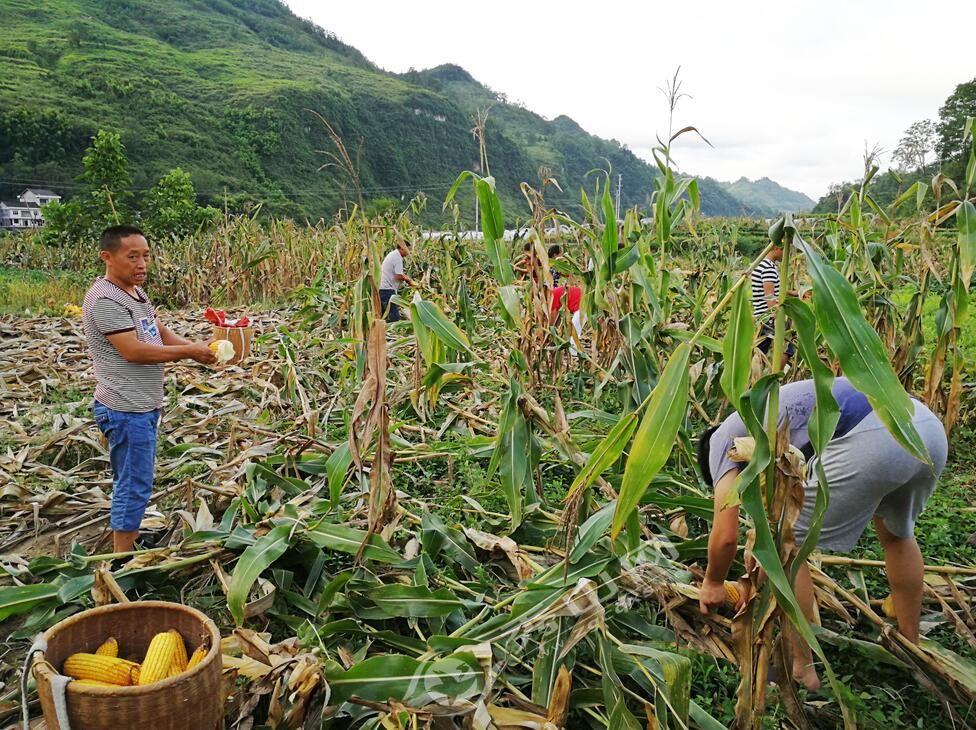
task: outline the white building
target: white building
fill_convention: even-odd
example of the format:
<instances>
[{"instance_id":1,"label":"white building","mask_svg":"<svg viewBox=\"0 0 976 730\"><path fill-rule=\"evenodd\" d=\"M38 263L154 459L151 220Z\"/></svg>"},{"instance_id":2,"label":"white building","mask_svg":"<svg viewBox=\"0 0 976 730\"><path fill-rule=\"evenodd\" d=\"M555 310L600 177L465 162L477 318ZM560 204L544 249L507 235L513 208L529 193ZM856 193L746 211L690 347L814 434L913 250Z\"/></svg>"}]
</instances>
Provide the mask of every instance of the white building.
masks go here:
<instances>
[{"instance_id":1,"label":"white building","mask_svg":"<svg viewBox=\"0 0 976 730\"><path fill-rule=\"evenodd\" d=\"M49 190L38 188L28 188L18 196L17 201L11 202L0 201L0 229L15 230L21 230L40 227L44 224L44 219L40 208L48 203L60 201L61 196Z\"/></svg>"}]
</instances>

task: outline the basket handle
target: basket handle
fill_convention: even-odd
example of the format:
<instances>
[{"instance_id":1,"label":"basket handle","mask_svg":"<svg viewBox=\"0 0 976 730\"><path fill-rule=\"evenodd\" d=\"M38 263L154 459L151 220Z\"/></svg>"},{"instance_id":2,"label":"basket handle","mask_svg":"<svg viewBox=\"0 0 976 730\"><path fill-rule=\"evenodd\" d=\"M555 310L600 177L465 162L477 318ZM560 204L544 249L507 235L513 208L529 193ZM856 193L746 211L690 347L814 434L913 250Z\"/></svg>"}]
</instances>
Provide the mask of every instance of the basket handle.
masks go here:
<instances>
[{"instance_id":1,"label":"basket handle","mask_svg":"<svg viewBox=\"0 0 976 730\"><path fill-rule=\"evenodd\" d=\"M26 656L21 676L21 700L22 706L23 730L29 730L28 685L30 671L35 653L44 653L47 649L47 643L43 633L39 633L35 638ZM70 730L70 722L68 717L66 701L66 688L72 679L56 673L50 681L57 720L60 730Z\"/></svg>"}]
</instances>

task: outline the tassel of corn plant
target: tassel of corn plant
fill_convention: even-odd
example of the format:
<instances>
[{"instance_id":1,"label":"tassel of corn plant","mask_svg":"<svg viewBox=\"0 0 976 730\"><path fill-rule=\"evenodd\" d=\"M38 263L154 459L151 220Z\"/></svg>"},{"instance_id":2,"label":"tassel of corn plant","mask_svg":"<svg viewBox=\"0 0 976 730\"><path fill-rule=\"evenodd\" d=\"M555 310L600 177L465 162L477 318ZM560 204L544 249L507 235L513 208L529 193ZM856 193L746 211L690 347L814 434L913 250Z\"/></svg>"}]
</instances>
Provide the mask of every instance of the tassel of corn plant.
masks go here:
<instances>
[{"instance_id":1,"label":"tassel of corn plant","mask_svg":"<svg viewBox=\"0 0 976 730\"><path fill-rule=\"evenodd\" d=\"M86 653L77 653L70 656L64 661L63 673L78 680L95 680L121 686L133 685L140 683L140 664L119 658Z\"/></svg>"}]
</instances>

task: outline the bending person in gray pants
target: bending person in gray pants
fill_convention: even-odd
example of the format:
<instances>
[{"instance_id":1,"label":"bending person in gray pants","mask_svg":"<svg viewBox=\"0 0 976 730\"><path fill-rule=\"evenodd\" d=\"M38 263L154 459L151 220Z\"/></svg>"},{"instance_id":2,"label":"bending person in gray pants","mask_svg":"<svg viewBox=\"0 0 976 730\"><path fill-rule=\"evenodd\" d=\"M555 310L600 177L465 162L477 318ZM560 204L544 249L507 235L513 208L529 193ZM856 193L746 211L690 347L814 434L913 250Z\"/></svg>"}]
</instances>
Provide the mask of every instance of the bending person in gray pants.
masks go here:
<instances>
[{"instance_id":1,"label":"bending person in gray pants","mask_svg":"<svg viewBox=\"0 0 976 730\"><path fill-rule=\"evenodd\" d=\"M928 451L933 465L923 463L908 453L887 431L863 394L856 390L846 378L838 378L831 389L841 412L836 430L821 459L829 492L829 504L823 520L817 546L823 550L850 552L872 518L885 555L886 569L900 633L917 644L919 637L919 620L923 587L923 560L914 536L914 525L936 485L947 458L947 439L941 422L925 405L914 399L914 423ZM705 432L699 441L698 460L704 480L715 489L715 512L708 545L708 564L701 590L700 609L706 615L725 601L724 581L738 548L738 507L722 508L742 466L727 456L736 438L748 435L741 417L735 412L717 427ZM780 391L779 424L789 423L790 442L814 460L807 426L816 401L813 380L803 380L783 386ZM792 630L787 633L793 650L793 677L810 690L820 688L810 648ZM803 508L795 526L798 542L807 534L817 490L815 461L809 461ZM793 589L808 620L814 619L814 594L808 566L800 567Z\"/></svg>"}]
</instances>

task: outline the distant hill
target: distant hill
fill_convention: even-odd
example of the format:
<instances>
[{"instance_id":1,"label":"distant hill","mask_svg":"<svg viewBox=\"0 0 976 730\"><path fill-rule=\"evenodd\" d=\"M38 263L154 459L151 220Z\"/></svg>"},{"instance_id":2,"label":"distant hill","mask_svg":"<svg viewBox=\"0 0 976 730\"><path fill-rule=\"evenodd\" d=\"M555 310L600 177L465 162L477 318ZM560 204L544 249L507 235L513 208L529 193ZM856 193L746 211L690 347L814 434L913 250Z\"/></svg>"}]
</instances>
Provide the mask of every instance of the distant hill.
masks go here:
<instances>
[{"instance_id":1,"label":"distant hill","mask_svg":"<svg viewBox=\"0 0 976 730\"><path fill-rule=\"evenodd\" d=\"M770 216L785 212L808 212L813 210L817 202L803 193L789 189L766 177L752 181L743 177L734 182L719 182L721 186L736 199L751 209L757 214Z\"/></svg>"},{"instance_id":2,"label":"distant hill","mask_svg":"<svg viewBox=\"0 0 976 730\"><path fill-rule=\"evenodd\" d=\"M593 189L592 169L612 166L614 191L618 174L622 175L621 206L647 205L657 170L618 142L595 137L564 115L549 121L483 86L462 69L451 65L405 74L388 73L320 27L299 18L278 0L45 0L1 0L5 35L0 47L0 199L19 193L27 184L39 184L69 195L77 188L81 154L98 128L122 132L135 189L147 189L175 165L190 172L203 202L239 209L249 202L259 202L270 212L298 217L329 216L354 196L346 175L321 151L334 149L324 129L309 110L321 113L338 131L358 166L365 199L407 200L419 191L429 195L428 218L438 219L443 198L457 174L478 164L478 148L470 132L475 110L490 107L487 135L489 160L510 219L527 211L518 183L538 184L540 167L548 167L564 191L548 193L549 202L571 209L579 205L579 188ZM739 215L748 209L713 180L702 179L702 210L707 215Z\"/></svg>"}]
</instances>

